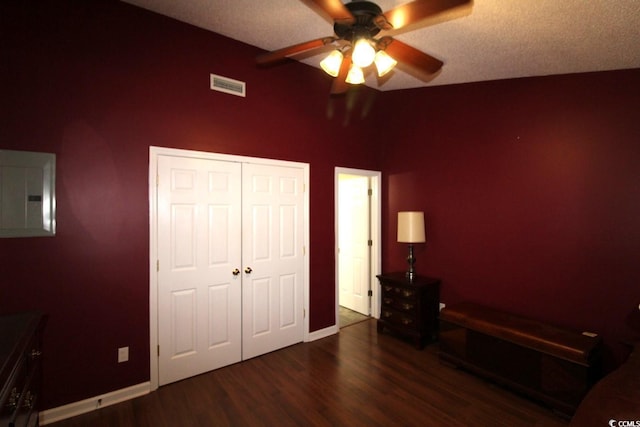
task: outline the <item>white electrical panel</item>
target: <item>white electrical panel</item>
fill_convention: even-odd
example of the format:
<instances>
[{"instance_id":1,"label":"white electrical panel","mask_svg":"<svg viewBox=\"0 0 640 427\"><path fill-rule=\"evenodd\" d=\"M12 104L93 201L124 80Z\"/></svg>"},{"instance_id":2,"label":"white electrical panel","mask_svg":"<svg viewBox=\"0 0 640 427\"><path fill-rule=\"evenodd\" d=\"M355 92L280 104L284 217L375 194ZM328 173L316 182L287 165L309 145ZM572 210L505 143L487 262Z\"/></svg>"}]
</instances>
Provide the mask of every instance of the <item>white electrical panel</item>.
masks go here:
<instances>
[{"instance_id":1,"label":"white electrical panel","mask_svg":"<svg viewBox=\"0 0 640 427\"><path fill-rule=\"evenodd\" d=\"M0 237L18 237L51 236L55 235L55 154L35 152L7 150L0 150Z\"/></svg>"}]
</instances>

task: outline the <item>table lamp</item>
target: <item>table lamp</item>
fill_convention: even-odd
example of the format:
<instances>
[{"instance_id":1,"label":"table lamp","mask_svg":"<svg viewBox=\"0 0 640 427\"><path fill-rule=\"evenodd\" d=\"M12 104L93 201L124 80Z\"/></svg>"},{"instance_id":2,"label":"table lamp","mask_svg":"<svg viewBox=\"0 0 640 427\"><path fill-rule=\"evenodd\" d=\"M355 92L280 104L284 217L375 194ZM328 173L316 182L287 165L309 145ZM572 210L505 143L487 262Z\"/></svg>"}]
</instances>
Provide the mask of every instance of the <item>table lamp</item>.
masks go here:
<instances>
[{"instance_id":1,"label":"table lamp","mask_svg":"<svg viewBox=\"0 0 640 427\"><path fill-rule=\"evenodd\" d=\"M415 268L414 270L415 259L413 251L413 243L426 243L424 221L424 212L410 211L406 212L398 212L398 220L397 241L401 243L409 243L409 254L407 258L409 269L406 273L406 277L410 280L413 280L415 276Z\"/></svg>"}]
</instances>

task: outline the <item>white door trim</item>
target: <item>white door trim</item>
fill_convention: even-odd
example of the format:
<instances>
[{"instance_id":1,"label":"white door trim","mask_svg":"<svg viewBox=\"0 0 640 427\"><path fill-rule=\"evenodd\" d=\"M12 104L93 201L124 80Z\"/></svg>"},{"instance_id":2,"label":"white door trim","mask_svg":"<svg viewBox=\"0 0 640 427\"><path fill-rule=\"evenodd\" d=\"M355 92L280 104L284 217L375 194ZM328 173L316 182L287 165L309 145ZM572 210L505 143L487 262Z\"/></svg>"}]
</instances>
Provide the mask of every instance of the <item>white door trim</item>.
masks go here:
<instances>
[{"instance_id":1,"label":"white door trim","mask_svg":"<svg viewBox=\"0 0 640 427\"><path fill-rule=\"evenodd\" d=\"M372 196L371 201L371 230L372 240L370 274L370 287L372 291L371 308L371 316L377 319L380 317L380 287L376 276L381 274L381 238L382 234L381 227L381 172L340 167L336 167L334 174L334 212L335 247L334 251L335 255L335 311L336 327L338 327L339 311L339 266L338 245L339 239L338 232L339 174L345 174L371 177Z\"/></svg>"},{"instance_id":2,"label":"white door trim","mask_svg":"<svg viewBox=\"0 0 640 427\"><path fill-rule=\"evenodd\" d=\"M303 290L304 294L304 312L305 310L303 337L305 342L310 341L309 326L310 311L309 306L309 261L310 257L309 236L310 225L309 220L309 178L310 164L304 163L224 154L160 147L150 146L149 151L149 272L150 276L149 291L150 337L150 391L157 390L159 383L157 350L158 346L158 324L157 263L158 258L157 247L157 200L156 183L158 171L158 157L162 155L169 156L196 158L268 165L303 168L304 173L305 190L304 197L304 243L305 249Z\"/></svg>"}]
</instances>

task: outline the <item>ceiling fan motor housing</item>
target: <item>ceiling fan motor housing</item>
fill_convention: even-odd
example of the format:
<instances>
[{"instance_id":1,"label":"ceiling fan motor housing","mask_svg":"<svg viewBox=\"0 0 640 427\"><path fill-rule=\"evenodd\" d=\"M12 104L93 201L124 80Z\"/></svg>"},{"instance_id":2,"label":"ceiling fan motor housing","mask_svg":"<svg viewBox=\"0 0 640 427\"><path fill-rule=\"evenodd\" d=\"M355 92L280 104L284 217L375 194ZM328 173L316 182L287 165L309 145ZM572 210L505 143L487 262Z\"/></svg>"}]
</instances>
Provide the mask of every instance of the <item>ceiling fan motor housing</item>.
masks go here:
<instances>
[{"instance_id":1,"label":"ceiling fan motor housing","mask_svg":"<svg viewBox=\"0 0 640 427\"><path fill-rule=\"evenodd\" d=\"M353 1L344 5L351 13L355 19L355 22L348 24L342 23L337 20L334 24L334 33L341 39L349 41L353 41L357 37L361 37L365 36L371 38L380 32L380 28L375 23L375 18L381 15L382 11L380 7L374 3L367 1Z\"/></svg>"}]
</instances>

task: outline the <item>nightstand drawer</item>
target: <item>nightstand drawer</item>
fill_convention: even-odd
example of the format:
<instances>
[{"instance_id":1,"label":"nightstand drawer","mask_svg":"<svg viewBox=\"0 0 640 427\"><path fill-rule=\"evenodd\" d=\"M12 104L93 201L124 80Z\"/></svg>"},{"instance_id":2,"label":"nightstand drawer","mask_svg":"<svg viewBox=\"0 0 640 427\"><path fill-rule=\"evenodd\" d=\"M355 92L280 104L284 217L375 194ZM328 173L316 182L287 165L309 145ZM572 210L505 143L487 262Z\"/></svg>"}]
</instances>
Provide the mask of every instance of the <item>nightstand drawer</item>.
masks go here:
<instances>
[{"instance_id":1,"label":"nightstand drawer","mask_svg":"<svg viewBox=\"0 0 640 427\"><path fill-rule=\"evenodd\" d=\"M415 318L411 316L412 313L401 312L387 308L383 308L381 312L381 319L389 322L392 324L400 326L406 328L417 328L418 324Z\"/></svg>"},{"instance_id":2,"label":"nightstand drawer","mask_svg":"<svg viewBox=\"0 0 640 427\"><path fill-rule=\"evenodd\" d=\"M404 299L394 296L382 296L382 306L383 310L388 307L389 308L393 308L403 312L414 313L417 307L418 301L410 299Z\"/></svg>"},{"instance_id":3,"label":"nightstand drawer","mask_svg":"<svg viewBox=\"0 0 640 427\"><path fill-rule=\"evenodd\" d=\"M415 298L418 293L416 289L399 286L389 285L383 285L383 296L409 298Z\"/></svg>"}]
</instances>

